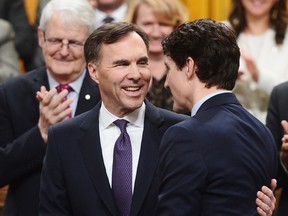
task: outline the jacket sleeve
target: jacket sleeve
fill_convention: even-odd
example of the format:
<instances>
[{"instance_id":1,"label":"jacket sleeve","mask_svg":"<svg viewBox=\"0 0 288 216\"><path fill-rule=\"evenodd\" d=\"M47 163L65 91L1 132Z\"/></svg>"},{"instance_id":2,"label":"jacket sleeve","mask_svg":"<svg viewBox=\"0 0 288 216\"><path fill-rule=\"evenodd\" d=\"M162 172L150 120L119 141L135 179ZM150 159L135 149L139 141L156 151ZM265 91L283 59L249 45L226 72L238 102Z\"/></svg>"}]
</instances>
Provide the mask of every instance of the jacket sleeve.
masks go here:
<instances>
[{"instance_id":1,"label":"jacket sleeve","mask_svg":"<svg viewBox=\"0 0 288 216\"><path fill-rule=\"evenodd\" d=\"M21 134L15 129L16 125L21 128L21 124L26 124L23 122L16 121L17 117L12 117L11 108L8 104L6 95L5 95L3 86L0 86L0 187L4 186L16 180L21 177L30 173L37 169L37 170L42 167L42 163L46 150L46 145L43 140L37 125L36 125L25 131ZM18 94L15 91L14 94Z\"/></svg>"}]
</instances>

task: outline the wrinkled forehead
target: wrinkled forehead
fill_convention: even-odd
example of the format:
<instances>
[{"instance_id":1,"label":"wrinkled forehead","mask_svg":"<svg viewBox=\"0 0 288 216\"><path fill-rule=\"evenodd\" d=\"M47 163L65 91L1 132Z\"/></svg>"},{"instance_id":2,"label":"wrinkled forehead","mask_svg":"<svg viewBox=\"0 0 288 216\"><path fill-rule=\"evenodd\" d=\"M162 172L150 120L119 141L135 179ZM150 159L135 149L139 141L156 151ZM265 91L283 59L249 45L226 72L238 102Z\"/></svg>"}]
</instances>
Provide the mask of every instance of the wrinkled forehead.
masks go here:
<instances>
[{"instance_id":1,"label":"wrinkled forehead","mask_svg":"<svg viewBox=\"0 0 288 216\"><path fill-rule=\"evenodd\" d=\"M148 60L148 51L146 46L142 38L135 32L130 32L130 33L112 43L106 44L108 43L104 43L101 45L100 54L100 58L113 59L120 59L135 60L142 58L147 58Z\"/></svg>"}]
</instances>

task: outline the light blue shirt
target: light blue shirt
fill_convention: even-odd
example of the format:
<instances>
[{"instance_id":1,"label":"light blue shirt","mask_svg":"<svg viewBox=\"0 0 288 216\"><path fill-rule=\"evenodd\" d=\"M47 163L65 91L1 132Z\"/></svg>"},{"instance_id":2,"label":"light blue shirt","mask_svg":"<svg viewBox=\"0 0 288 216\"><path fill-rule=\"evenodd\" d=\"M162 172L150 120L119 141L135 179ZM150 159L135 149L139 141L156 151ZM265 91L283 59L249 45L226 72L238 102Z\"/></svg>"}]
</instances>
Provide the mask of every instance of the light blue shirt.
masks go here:
<instances>
[{"instance_id":1,"label":"light blue shirt","mask_svg":"<svg viewBox=\"0 0 288 216\"><path fill-rule=\"evenodd\" d=\"M227 93L231 93L231 91L225 90L221 91L219 91L208 95L204 97L200 100L192 107L191 116L194 116L197 112L203 103L209 99L210 98L220 94Z\"/></svg>"},{"instance_id":2,"label":"light blue shirt","mask_svg":"<svg viewBox=\"0 0 288 216\"><path fill-rule=\"evenodd\" d=\"M74 81L70 83L68 83L73 89L73 91L68 94L67 99L72 98L73 98L73 102L70 105L70 106L72 109L72 117L74 117L76 112L77 104L80 92L84 78L86 73L86 68L83 73ZM50 72L47 69L48 80L48 84L49 82L50 89L56 88L59 84L52 76Z\"/></svg>"}]
</instances>

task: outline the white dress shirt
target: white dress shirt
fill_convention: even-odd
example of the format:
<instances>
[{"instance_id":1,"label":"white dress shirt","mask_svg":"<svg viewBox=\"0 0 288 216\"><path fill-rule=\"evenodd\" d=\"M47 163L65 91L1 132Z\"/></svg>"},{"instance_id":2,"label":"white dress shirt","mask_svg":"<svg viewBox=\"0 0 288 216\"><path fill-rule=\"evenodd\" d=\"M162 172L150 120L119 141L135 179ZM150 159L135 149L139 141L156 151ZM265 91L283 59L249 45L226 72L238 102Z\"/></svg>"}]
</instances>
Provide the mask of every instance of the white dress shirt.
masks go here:
<instances>
[{"instance_id":1,"label":"white dress shirt","mask_svg":"<svg viewBox=\"0 0 288 216\"><path fill-rule=\"evenodd\" d=\"M120 130L113 122L119 118L109 112L106 108L102 102L99 114L99 128L100 140L103 158L107 176L109 180L110 185L112 188L112 176L113 158L114 146L117 139L120 135ZM131 142L132 152L132 190L134 190L135 181L140 152L143 133L144 127L144 123L145 109L146 107L144 102L141 107L128 115L120 119L124 119L129 122L127 126L127 133L129 134Z\"/></svg>"}]
</instances>

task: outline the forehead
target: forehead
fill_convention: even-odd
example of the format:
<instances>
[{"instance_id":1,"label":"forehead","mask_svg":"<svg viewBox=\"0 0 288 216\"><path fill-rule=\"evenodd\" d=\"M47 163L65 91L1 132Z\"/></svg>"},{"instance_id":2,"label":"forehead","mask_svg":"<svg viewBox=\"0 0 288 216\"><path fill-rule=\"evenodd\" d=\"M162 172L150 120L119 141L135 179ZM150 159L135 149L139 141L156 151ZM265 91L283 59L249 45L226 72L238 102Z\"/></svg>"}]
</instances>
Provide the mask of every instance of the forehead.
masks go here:
<instances>
[{"instance_id":1,"label":"forehead","mask_svg":"<svg viewBox=\"0 0 288 216\"><path fill-rule=\"evenodd\" d=\"M175 25L176 20L174 14L176 13L170 8L168 7L170 6L165 4L167 3L155 2L151 2L149 3L143 2L139 4L137 12L137 17L136 15L137 20L135 21L142 20L148 21L153 20L160 22L167 23L167 25L171 25L171 26Z\"/></svg>"},{"instance_id":2,"label":"forehead","mask_svg":"<svg viewBox=\"0 0 288 216\"><path fill-rule=\"evenodd\" d=\"M105 5L106 4L110 4L111 5L112 4L116 4L114 5L126 2L126 0L97 0L98 4L103 5L101 4Z\"/></svg>"},{"instance_id":3,"label":"forehead","mask_svg":"<svg viewBox=\"0 0 288 216\"><path fill-rule=\"evenodd\" d=\"M138 8L137 11L136 22L140 20L141 21L146 21L150 20L149 21L153 20L158 21L157 16L159 14L156 14L152 7L149 5L145 3L140 3Z\"/></svg>"},{"instance_id":4,"label":"forehead","mask_svg":"<svg viewBox=\"0 0 288 216\"><path fill-rule=\"evenodd\" d=\"M171 67L176 65L172 58L170 56L164 55L164 59L165 65Z\"/></svg>"},{"instance_id":5,"label":"forehead","mask_svg":"<svg viewBox=\"0 0 288 216\"><path fill-rule=\"evenodd\" d=\"M131 58L135 58L139 57L148 56L148 51L146 46L142 38L135 32L131 32L126 35L115 42L110 44L103 44L102 47L102 56L103 58L107 57L112 59L112 57L117 58L119 57L124 58L122 57Z\"/></svg>"},{"instance_id":6,"label":"forehead","mask_svg":"<svg viewBox=\"0 0 288 216\"><path fill-rule=\"evenodd\" d=\"M80 22L74 21L67 19L63 19L60 14L57 13L52 15L52 16L47 23L46 30L45 29L46 34L52 34L53 37L70 38L76 39L77 38L84 38L88 37L88 26L84 25Z\"/></svg>"}]
</instances>

